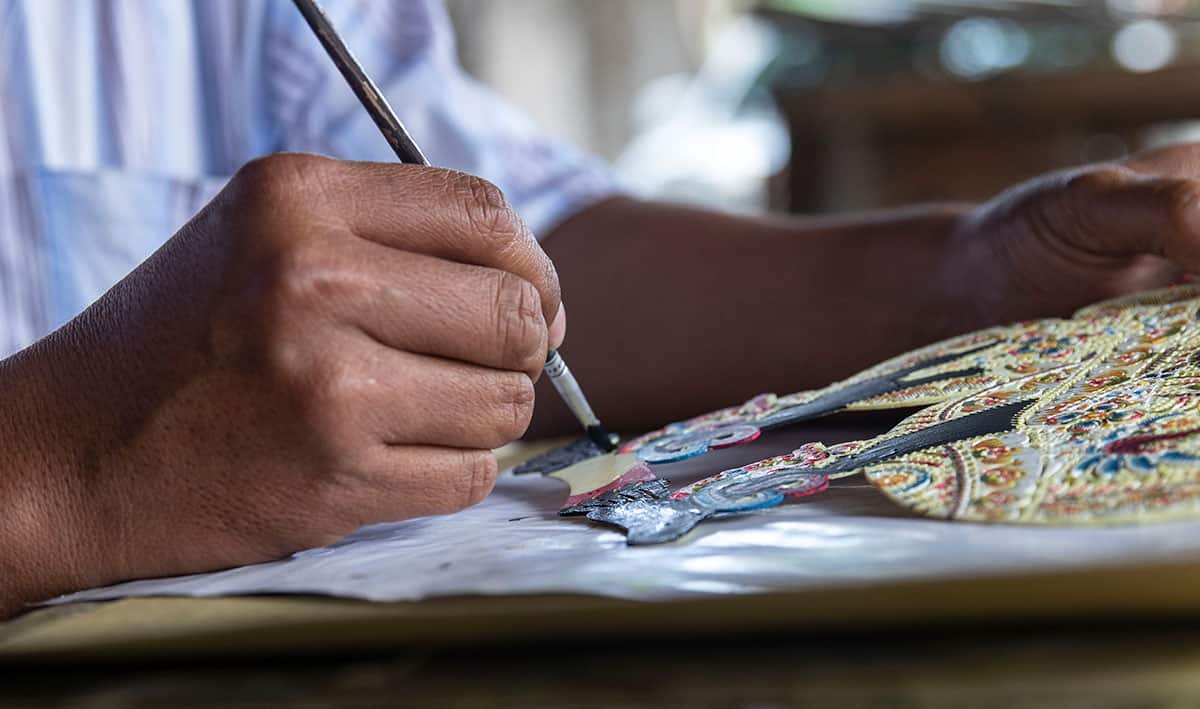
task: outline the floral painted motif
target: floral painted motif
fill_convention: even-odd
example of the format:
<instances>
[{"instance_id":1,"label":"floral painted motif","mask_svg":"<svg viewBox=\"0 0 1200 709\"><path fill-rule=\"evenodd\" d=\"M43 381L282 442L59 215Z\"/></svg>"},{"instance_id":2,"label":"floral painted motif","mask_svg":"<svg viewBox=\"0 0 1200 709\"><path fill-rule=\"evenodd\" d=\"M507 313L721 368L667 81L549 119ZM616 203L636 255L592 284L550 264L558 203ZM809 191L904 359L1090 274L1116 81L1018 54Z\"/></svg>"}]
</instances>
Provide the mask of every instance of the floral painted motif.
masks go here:
<instances>
[{"instance_id":1,"label":"floral painted motif","mask_svg":"<svg viewBox=\"0 0 1200 709\"><path fill-rule=\"evenodd\" d=\"M1190 325L1163 329L1156 319L1128 313L1112 327L1122 336L1111 352L1075 367L1070 377L1044 392L1015 420L1012 433L951 443L943 449L954 464L933 468L933 483L953 489L952 502L907 492L891 483L891 469L917 457L905 455L867 472L869 480L896 501L927 515L966 520L1031 524L1091 524L1144 522L1200 515L1200 396L1191 395L1189 388L1200 375L1200 327ZM1160 344L1147 352L1141 327L1148 328ZM1183 307L1188 312L1200 312L1200 298L1194 298Z\"/></svg>"},{"instance_id":2,"label":"floral painted motif","mask_svg":"<svg viewBox=\"0 0 1200 709\"><path fill-rule=\"evenodd\" d=\"M1007 467L997 467L985 470L980 476L980 480L987 485L992 487L1005 488L1011 487L1024 476L1024 472L1017 468Z\"/></svg>"},{"instance_id":3,"label":"floral painted motif","mask_svg":"<svg viewBox=\"0 0 1200 709\"><path fill-rule=\"evenodd\" d=\"M1136 347L1117 354L1114 359L1123 366L1131 366L1145 361L1152 357L1155 353L1153 349L1149 347Z\"/></svg>"},{"instance_id":4,"label":"floral painted motif","mask_svg":"<svg viewBox=\"0 0 1200 709\"><path fill-rule=\"evenodd\" d=\"M1005 491L994 490L986 493L972 500L971 504L976 510L985 514L1006 509L1012 506L1019 498Z\"/></svg>"},{"instance_id":5,"label":"floral painted motif","mask_svg":"<svg viewBox=\"0 0 1200 709\"><path fill-rule=\"evenodd\" d=\"M1162 325L1158 325L1156 321L1150 320L1148 324L1153 323L1153 325L1147 329L1141 337L1140 342L1147 344L1159 344L1179 334L1185 328L1185 321L1181 320Z\"/></svg>"},{"instance_id":6,"label":"floral painted motif","mask_svg":"<svg viewBox=\"0 0 1200 709\"><path fill-rule=\"evenodd\" d=\"M1023 391L1008 391L1006 392L991 392L978 394L962 405L960 409L963 413L972 413L992 408L1012 401L1021 398L1026 398Z\"/></svg>"},{"instance_id":7,"label":"floral painted motif","mask_svg":"<svg viewBox=\"0 0 1200 709\"><path fill-rule=\"evenodd\" d=\"M755 440L761 435L761 428L734 420L720 423L707 424L697 428L663 436L636 450L637 457L644 462L654 464L675 462L701 455L713 449L725 448Z\"/></svg>"},{"instance_id":8,"label":"floral painted motif","mask_svg":"<svg viewBox=\"0 0 1200 709\"><path fill-rule=\"evenodd\" d=\"M1014 347L1008 348L1007 353L1019 361L1029 359L1059 359L1067 357L1074 353L1075 347L1078 343L1087 338L1067 336L1058 336L1035 331L1021 336Z\"/></svg>"},{"instance_id":9,"label":"floral painted motif","mask_svg":"<svg viewBox=\"0 0 1200 709\"><path fill-rule=\"evenodd\" d=\"M839 409L885 407L920 401L925 407L879 437L827 447L813 442L787 454L718 473L652 503L641 499L634 537L642 544L672 539L709 517L771 507L790 497L820 493L831 479L860 473L896 503L931 517L984 522L1073 525L1142 522L1200 516L1200 286L1191 285L1091 306L1071 320L1038 321L989 330L899 357L826 389L777 398L767 397L673 426L634 442L628 449L639 452L656 445L681 448L690 434L706 448L720 445L730 431L766 428L833 395L843 396ZM631 519L612 508L603 519ZM884 393L871 393L882 381L895 385ZM663 524L654 522L661 509Z\"/></svg>"},{"instance_id":10,"label":"floral painted motif","mask_svg":"<svg viewBox=\"0 0 1200 709\"><path fill-rule=\"evenodd\" d=\"M1096 429L1107 429L1113 426L1136 420L1144 416L1144 412L1138 408L1140 402L1128 395L1107 398L1099 401L1088 401L1085 406L1077 406L1067 411L1045 417L1046 423L1065 427L1066 431L1074 436L1084 435Z\"/></svg>"},{"instance_id":11,"label":"floral painted motif","mask_svg":"<svg viewBox=\"0 0 1200 709\"><path fill-rule=\"evenodd\" d=\"M1044 388L1064 375L1053 370L1084 360L1109 346L1114 337L1105 334L1107 323L1043 320L1001 327L948 340L893 359L826 388L780 396L763 394L739 406L726 408L671 425L626 443L621 452L636 452L642 460L658 465L700 455L710 450L755 440L748 427L771 429L845 410L875 410L935 405L988 390L1018 379L1025 381L1026 391L1002 393L967 404L966 413L983 410L1005 401L1017 399L1034 388ZM1029 376L1043 373L1046 378L1030 383Z\"/></svg>"},{"instance_id":12,"label":"floral painted motif","mask_svg":"<svg viewBox=\"0 0 1200 709\"><path fill-rule=\"evenodd\" d=\"M1168 415L1150 422L1161 433L1155 434L1138 434L1139 429L1128 427L1114 430L1098 442L1087 447L1073 469L1076 476L1092 474L1111 477L1126 472L1145 477L1168 465L1179 465L1200 466L1200 456L1193 453L1182 447L1183 439L1195 436L1200 437L1200 420L1193 416Z\"/></svg>"},{"instance_id":13,"label":"floral painted motif","mask_svg":"<svg viewBox=\"0 0 1200 709\"><path fill-rule=\"evenodd\" d=\"M748 424L760 415L774 411L778 406L778 399L772 394L761 394L740 405L701 415L683 422L671 424L665 428L632 440L622 445L620 452L625 453L637 451L663 438L686 436L705 430L711 431L716 430L718 425L727 424ZM692 455L703 453L708 448L705 447Z\"/></svg>"},{"instance_id":14,"label":"floral painted motif","mask_svg":"<svg viewBox=\"0 0 1200 709\"><path fill-rule=\"evenodd\" d=\"M1120 369L1113 369L1098 374L1089 378L1084 381L1083 386L1084 390L1090 393L1099 391L1110 388L1128 381L1131 375L1128 371Z\"/></svg>"},{"instance_id":15,"label":"floral painted motif","mask_svg":"<svg viewBox=\"0 0 1200 709\"><path fill-rule=\"evenodd\" d=\"M988 438L976 442L970 446L969 450L973 458L990 465L1004 464L1010 460L1015 452L1015 449L1006 445L997 438Z\"/></svg>"},{"instance_id":16,"label":"floral painted motif","mask_svg":"<svg viewBox=\"0 0 1200 709\"><path fill-rule=\"evenodd\" d=\"M878 477L876 484L893 489L903 493L911 493L922 489L930 485L931 477L929 472L916 467L907 467L887 471Z\"/></svg>"}]
</instances>

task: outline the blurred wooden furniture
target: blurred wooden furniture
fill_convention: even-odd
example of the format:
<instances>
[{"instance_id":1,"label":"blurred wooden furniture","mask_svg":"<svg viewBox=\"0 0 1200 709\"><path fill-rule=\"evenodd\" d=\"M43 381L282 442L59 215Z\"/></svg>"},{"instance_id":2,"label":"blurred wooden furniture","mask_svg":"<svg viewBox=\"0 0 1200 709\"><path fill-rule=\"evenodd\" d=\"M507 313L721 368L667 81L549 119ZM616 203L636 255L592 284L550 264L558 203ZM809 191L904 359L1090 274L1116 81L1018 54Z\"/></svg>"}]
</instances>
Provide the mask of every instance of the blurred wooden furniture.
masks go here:
<instances>
[{"instance_id":1,"label":"blurred wooden furniture","mask_svg":"<svg viewBox=\"0 0 1200 709\"><path fill-rule=\"evenodd\" d=\"M1015 71L973 82L939 73L922 75L907 64L937 60L917 40L940 30L923 25L908 30L862 27L847 28L804 22L805 31L822 36L827 57L824 78L791 79L787 68L769 80L789 124L794 146L790 168L778 186L776 207L806 213L903 205L917 202L981 200L1034 175L1075 164L1118 158L1145 145L1152 129L1200 120L1200 65L1181 52L1179 61L1153 73L1131 73L1104 57L1068 71ZM770 15L784 34L796 31L797 19ZM887 34L908 31L914 36L897 40ZM861 67L855 66L853 54L862 54ZM892 71L882 65L894 54Z\"/></svg>"}]
</instances>

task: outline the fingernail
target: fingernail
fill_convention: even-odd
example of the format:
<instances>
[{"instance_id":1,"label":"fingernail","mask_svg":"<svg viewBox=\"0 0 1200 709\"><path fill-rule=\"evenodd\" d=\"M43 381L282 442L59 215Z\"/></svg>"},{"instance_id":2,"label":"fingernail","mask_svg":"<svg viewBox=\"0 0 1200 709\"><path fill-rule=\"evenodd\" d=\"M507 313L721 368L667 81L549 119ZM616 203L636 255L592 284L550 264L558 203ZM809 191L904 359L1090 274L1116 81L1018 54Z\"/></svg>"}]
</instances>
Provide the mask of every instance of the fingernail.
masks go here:
<instances>
[{"instance_id":1,"label":"fingernail","mask_svg":"<svg viewBox=\"0 0 1200 709\"><path fill-rule=\"evenodd\" d=\"M554 349L559 348L565 338L566 328L565 306L561 304L554 319L549 328L549 348Z\"/></svg>"}]
</instances>

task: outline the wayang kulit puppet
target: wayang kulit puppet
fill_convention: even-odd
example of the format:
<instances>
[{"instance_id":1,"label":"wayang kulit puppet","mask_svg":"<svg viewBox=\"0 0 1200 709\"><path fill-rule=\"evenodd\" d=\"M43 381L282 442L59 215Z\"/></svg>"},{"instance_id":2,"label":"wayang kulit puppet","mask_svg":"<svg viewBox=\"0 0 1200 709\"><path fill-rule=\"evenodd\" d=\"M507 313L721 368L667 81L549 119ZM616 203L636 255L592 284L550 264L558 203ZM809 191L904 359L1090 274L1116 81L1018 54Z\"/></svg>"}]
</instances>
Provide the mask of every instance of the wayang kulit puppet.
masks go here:
<instances>
[{"instance_id":1,"label":"wayang kulit puppet","mask_svg":"<svg viewBox=\"0 0 1200 709\"><path fill-rule=\"evenodd\" d=\"M1073 525L1149 522L1200 515L1200 286L1183 286L1089 306L1070 319L1048 319L999 327L948 340L893 359L823 389L784 396L762 395L744 404L678 423L628 442L616 454L602 455L583 444L553 452L524 466L524 472L546 472L571 484L571 495L560 514L579 515L626 530L631 545L674 541L705 519L765 508L824 490L830 479L861 474L892 500L920 514L938 518L1018 524ZM830 446L812 442L784 455L727 470L676 490L654 474L653 467L753 440L774 429L843 411L925 407L876 438Z\"/></svg>"}]
</instances>

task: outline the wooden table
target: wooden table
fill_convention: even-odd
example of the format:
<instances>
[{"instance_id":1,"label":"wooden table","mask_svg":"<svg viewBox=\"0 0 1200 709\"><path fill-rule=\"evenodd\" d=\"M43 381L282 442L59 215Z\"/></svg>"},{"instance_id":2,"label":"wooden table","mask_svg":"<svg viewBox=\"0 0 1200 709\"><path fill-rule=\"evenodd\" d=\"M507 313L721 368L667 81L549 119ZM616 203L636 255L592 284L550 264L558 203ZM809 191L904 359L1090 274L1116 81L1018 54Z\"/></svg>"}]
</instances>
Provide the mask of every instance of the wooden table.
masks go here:
<instances>
[{"instance_id":1,"label":"wooden table","mask_svg":"<svg viewBox=\"0 0 1200 709\"><path fill-rule=\"evenodd\" d=\"M1010 706L1093 707L1192 706L1200 692L1200 630L1194 621L1127 625L959 625L933 628L896 628L883 632L765 634L732 640L720 636L679 641L641 639L592 645L578 636L574 641L469 649L383 652L356 656L343 652L313 658L230 660L188 664L48 667L28 668L3 680L4 706L39 704L103 707L128 706L250 706L293 704L311 707L384 704L478 706L814 706L1006 707Z\"/></svg>"}]
</instances>

